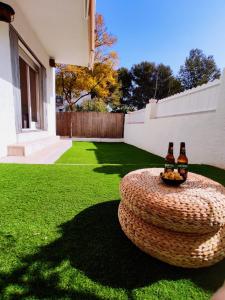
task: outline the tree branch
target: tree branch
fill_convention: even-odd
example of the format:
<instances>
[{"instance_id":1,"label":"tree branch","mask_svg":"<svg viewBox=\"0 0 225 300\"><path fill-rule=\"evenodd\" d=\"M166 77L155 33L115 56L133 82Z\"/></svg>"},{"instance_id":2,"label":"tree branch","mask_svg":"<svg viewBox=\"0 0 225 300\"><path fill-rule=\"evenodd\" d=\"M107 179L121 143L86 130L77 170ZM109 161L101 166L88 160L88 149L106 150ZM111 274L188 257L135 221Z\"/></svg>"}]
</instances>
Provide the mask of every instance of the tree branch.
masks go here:
<instances>
[{"instance_id":1,"label":"tree branch","mask_svg":"<svg viewBox=\"0 0 225 300\"><path fill-rule=\"evenodd\" d=\"M90 93L91 95L91 91L81 96L72 103L74 104L78 102L78 101L84 97L89 95Z\"/></svg>"}]
</instances>

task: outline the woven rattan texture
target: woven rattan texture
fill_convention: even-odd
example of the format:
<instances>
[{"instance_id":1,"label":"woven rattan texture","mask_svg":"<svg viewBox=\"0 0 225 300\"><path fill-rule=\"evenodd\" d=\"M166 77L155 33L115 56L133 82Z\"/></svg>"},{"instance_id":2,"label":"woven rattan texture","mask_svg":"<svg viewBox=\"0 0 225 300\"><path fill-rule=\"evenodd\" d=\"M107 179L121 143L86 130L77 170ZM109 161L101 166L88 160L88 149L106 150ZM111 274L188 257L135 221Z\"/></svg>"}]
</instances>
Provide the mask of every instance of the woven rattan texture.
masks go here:
<instances>
[{"instance_id":1,"label":"woven rattan texture","mask_svg":"<svg viewBox=\"0 0 225 300\"><path fill-rule=\"evenodd\" d=\"M222 227L218 232L205 234L201 235L197 234L183 233L162 229L156 226L147 223L138 217L125 206L123 202L121 202L119 208L119 219L122 229L130 240L143 251L148 254L167 263L180 267L191 268L198 268L212 265L222 260L225 256L225 227Z\"/></svg>"},{"instance_id":2,"label":"woven rattan texture","mask_svg":"<svg viewBox=\"0 0 225 300\"><path fill-rule=\"evenodd\" d=\"M142 169L130 173L123 178L120 187L121 197L126 206L138 216L142 219L151 224L164 228L182 232L207 233L216 231L225 224L225 188L220 184L205 177L191 173L188 174L188 179L184 184L179 187L171 187L164 184L159 177L160 169Z\"/></svg>"},{"instance_id":3,"label":"woven rattan texture","mask_svg":"<svg viewBox=\"0 0 225 300\"><path fill-rule=\"evenodd\" d=\"M200 175L189 173L187 182L179 187L166 187L160 180L159 175L162 169L143 169L129 173L122 179L120 187L121 195L122 200L120 204L118 213L120 222L122 229L130 240L139 248L150 255L170 264L182 267L195 268L210 266L225 258L225 188L220 184Z\"/></svg>"}]
</instances>

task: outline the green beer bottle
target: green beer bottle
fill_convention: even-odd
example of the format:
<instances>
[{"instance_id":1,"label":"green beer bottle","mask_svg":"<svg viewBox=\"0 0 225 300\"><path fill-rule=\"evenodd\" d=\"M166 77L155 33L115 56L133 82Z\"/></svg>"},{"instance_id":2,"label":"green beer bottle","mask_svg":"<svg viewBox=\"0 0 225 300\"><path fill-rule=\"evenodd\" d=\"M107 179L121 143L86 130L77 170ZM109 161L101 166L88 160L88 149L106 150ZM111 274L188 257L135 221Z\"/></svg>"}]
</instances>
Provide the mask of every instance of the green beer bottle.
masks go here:
<instances>
[{"instance_id":1,"label":"green beer bottle","mask_svg":"<svg viewBox=\"0 0 225 300\"><path fill-rule=\"evenodd\" d=\"M173 142L169 142L168 152L166 157L165 158L165 167L164 171L165 173L168 172L173 172L175 167L175 159L173 153Z\"/></svg>"},{"instance_id":2,"label":"green beer bottle","mask_svg":"<svg viewBox=\"0 0 225 300\"><path fill-rule=\"evenodd\" d=\"M180 154L177 160L177 166L179 174L185 179L187 178L188 170L188 159L186 155L185 143L183 142L181 142L180 145Z\"/></svg>"}]
</instances>

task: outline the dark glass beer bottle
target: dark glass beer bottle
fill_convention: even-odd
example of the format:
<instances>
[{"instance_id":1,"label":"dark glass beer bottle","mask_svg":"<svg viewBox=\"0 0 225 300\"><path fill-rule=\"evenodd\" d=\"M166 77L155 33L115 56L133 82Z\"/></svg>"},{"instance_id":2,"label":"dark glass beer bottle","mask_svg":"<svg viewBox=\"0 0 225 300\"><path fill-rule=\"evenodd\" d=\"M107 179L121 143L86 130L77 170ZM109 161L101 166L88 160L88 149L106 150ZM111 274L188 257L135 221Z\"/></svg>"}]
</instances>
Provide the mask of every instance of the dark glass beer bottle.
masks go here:
<instances>
[{"instance_id":1,"label":"dark glass beer bottle","mask_svg":"<svg viewBox=\"0 0 225 300\"><path fill-rule=\"evenodd\" d=\"M177 166L179 174L185 179L187 178L188 168L188 159L186 155L185 143L183 142L181 142L180 145L180 154L177 160Z\"/></svg>"},{"instance_id":2,"label":"dark glass beer bottle","mask_svg":"<svg viewBox=\"0 0 225 300\"><path fill-rule=\"evenodd\" d=\"M168 151L167 155L165 159L165 167L164 172L173 172L175 167L175 159L173 153L173 144L171 141L169 144Z\"/></svg>"}]
</instances>

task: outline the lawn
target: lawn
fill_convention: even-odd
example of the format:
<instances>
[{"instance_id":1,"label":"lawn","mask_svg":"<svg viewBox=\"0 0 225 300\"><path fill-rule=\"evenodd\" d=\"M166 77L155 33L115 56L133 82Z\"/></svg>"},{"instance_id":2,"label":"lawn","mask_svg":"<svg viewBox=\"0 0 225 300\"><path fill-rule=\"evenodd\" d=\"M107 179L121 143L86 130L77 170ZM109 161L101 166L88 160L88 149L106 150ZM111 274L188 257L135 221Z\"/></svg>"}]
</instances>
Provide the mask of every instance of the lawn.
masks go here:
<instances>
[{"instance_id":1,"label":"lawn","mask_svg":"<svg viewBox=\"0 0 225 300\"><path fill-rule=\"evenodd\" d=\"M210 295L222 284L225 278L225 261L206 269L191 270L173 267L157 260L143 253L132 244L121 231L117 217L119 198L118 186L122 176L132 170L145 167L161 166L164 162L161 158L131 146L120 144L86 143L77 143L60 158L55 165L0 165L0 299L144 299L157 300L210 299ZM220 182L225 186L225 171L214 167L195 165L190 169Z\"/></svg>"}]
</instances>

